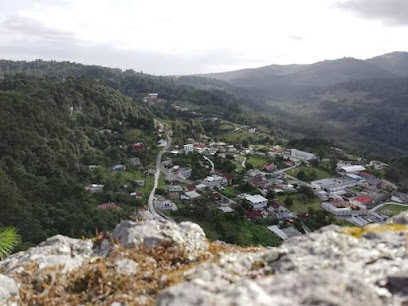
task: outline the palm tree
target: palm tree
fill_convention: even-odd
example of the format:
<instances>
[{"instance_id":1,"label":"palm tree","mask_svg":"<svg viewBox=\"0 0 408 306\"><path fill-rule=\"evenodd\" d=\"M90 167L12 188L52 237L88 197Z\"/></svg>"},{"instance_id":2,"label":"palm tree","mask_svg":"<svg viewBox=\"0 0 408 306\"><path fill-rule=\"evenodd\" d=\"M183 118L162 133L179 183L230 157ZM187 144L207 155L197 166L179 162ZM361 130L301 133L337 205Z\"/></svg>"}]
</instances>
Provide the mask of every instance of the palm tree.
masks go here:
<instances>
[{"instance_id":1,"label":"palm tree","mask_svg":"<svg viewBox=\"0 0 408 306\"><path fill-rule=\"evenodd\" d=\"M20 242L20 236L18 233L16 228L12 227L8 227L6 228L0 229L0 259L4 259L6 256L10 255L12 251Z\"/></svg>"}]
</instances>

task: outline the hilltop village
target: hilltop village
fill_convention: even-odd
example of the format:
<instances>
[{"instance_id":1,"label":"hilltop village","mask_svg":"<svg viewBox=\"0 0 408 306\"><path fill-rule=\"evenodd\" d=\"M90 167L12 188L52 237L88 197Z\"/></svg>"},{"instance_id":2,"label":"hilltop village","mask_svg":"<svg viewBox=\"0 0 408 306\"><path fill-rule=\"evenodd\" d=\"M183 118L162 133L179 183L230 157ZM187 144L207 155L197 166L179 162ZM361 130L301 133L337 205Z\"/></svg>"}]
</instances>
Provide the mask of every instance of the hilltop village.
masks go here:
<instances>
[{"instance_id":1,"label":"hilltop village","mask_svg":"<svg viewBox=\"0 0 408 306\"><path fill-rule=\"evenodd\" d=\"M122 210L122 202L135 201L149 207L149 211L135 213L134 219L161 218L178 222L188 220L200 224L211 238L239 244L252 244L275 245L290 237L306 234L328 224L363 226L372 222L380 223L408 208L408 194L399 192L397 186L381 177L388 164L351 155L336 147L327 148L327 152L308 152L281 144L272 144L267 141L262 144L252 144L237 136L242 134L260 138L266 136L255 127L234 124L217 118L210 118L214 123L228 127L228 136L222 141L217 137L202 134L186 139L174 135L169 124L156 121L155 132L156 138L155 142L139 133L132 135L133 142L119 147L127 156L126 162L115 164L109 169L101 168L97 165L87 165L93 174L86 190L99 198L99 210L112 211ZM164 104L166 100L158 98L158 94L150 94L143 99L146 104ZM116 201L103 202L105 192L119 191ZM190 112L197 114L186 107L172 104L172 108L180 112ZM105 180L109 186L100 182L104 175L110 178ZM111 134L115 131L105 130L100 133Z\"/></svg>"}]
</instances>

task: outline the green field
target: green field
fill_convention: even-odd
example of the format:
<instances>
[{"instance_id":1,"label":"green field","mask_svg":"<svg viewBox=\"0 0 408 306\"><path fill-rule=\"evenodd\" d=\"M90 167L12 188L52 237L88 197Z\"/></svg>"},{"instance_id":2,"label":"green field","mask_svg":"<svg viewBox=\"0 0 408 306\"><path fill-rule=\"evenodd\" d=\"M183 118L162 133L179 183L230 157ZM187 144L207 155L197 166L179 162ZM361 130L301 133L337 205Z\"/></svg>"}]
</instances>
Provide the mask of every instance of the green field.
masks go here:
<instances>
[{"instance_id":1,"label":"green field","mask_svg":"<svg viewBox=\"0 0 408 306\"><path fill-rule=\"evenodd\" d=\"M408 210L408 206L393 205L391 204L389 205L387 205L380 209L379 212L385 215L387 215L391 216L396 215L400 213Z\"/></svg>"},{"instance_id":2,"label":"green field","mask_svg":"<svg viewBox=\"0 0 408 306\"><path fill-rule=\"evenodd\" d=\"M276 197L279 202L291 211L304 213L308 212L309 208L311 208L315 210L316 211L322 210L321 203L321 201L317 198L316 198L312 200L304 200L301 194L296 193L291 195L280 194ZM286 207L284 203L286 198L290 198L293 200L293 204L290 206Z\"/></svg>"},{"instance_id":3,"label":"green field","mask_svg":"<svg viewBox=\"0 0 408 306\"><path fill-rule=\"evenodd\" d=\"M254 168L261 168L270 162L270 159L266 156L258 155L254 155L249 157L248 158L246 162L247 164L251 164Z\"/></svg>"},{"instance_id":4,"label":"green field","mask_svg":"<svg viewBox=\"0 0 408 306\"><path fill-rule=\"evenodd\" d=\"M304 171L307 177L313 177L313 173L315 174L314 178L312 180L308 180L309 182L313 180L318 180L326 178L334 177L333 173L331 172L325 168L321 167L310 167L310 168L306 166L301 166L289 170L285 172L292 176L297 177L297 174L302 170Z\"/></svg>"},{"instance_id":5,"label":"green field","mask_svg":"<svg viewBox=\"0 0 408 306\"><path fill-rule=\"evenodd\" d=\"M228 186L224 186L225 190L220 191L220 193L229 198L234 198L240 194L241 192L237 189L227 185Z\"/></svg>"}]
</instances>

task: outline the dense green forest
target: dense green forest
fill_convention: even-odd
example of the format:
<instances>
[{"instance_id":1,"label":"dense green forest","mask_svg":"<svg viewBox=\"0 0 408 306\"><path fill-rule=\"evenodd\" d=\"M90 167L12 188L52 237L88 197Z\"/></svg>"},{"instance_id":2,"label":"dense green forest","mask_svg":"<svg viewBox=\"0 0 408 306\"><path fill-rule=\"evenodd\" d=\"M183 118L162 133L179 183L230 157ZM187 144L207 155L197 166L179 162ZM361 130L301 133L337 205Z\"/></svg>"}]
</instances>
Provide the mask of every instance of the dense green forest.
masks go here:
<instances>
[{"instance_id":1,"label":"dense green forest","mask_svg":"<svg viewBox=\"0 0 408 306\"><path fill-rule=\"evenodd\" d=\"M129 70L122 70L64 62L63 63L40 61L32 62L0 61L0 186L3 212L0 216L0 227L11 225L18 227L23 237L22 248L39 242L56 233L77 237L94 234L96 229L101 230L112 228L121 218L125 218L143 203L130 198L118 182L108 176L105 171L93 172L85 165L96 164L109 169L116 163L125 163L132 153L122 148L135 130L143 132L143 140L152 147L158 138L154 133L154 119L158 118L168 123L175 134L175 142L182 144L187 138L206 133L219 139L224 137L221 123L211 120L215 117L237 124L243 124L260 128L268 137L242 139L242 143L261 144L265 141L280 143L290 141L287 145L315 152L324 157L331 146L351 149L353 144L360 156L377 158L391 163L385 176L404 187L408 188L406 157L397 158L407 150L407 115L406 109L407 85L403 80L352 82L341 85L342 90L369 93L358 99L335 99L324 90L316 92L316 101L311 101L309 115L272 104L230 88L222 81L196 77L159 77ZM149 106L141 101L145 93L156 92L170 103ZM92 182L103 182L107 189L103 196L86 193L84 185ZM97 204L118 200L123 204L123 210L107 213L97 209ZM172 105L187 105L195 112L179 112ZM153 161L154 154L145 154L143 160L146 165ZM328 121L343 122L348 128L333 126ZM313 113L313 107L318 107L320 111Z\"/></svg>"},{"instance_id":2,"label":"dense green forest","mask_svg":"<svg viewBox=\"0 0 408 306\"><path fill-rule=\"evenodd\" d=\"M134 127L153 130L153 115L144 107L97 81L82 78L76 79L68 78L63 81L50 78L35 78L22 75L5 77L0 83L0 157L0 195L2 199L0 219L0 227L7 225L14 225L20 230L24 242L37 243L54 234L59 233L75 237L94 233L96 228L102 230L114 226L120 218L128 213L126 209L116 213L108 213L97 210L98 199L86 192L84 188L92 174L88 168L83 166L89 163L110 166L126 158L125 154L116 147L125 142L120 136L127 130ZM100 132L103 128L118 131L118 136ZM129 202L130 206L139 204Z\"/></svg>"}]
</instances>

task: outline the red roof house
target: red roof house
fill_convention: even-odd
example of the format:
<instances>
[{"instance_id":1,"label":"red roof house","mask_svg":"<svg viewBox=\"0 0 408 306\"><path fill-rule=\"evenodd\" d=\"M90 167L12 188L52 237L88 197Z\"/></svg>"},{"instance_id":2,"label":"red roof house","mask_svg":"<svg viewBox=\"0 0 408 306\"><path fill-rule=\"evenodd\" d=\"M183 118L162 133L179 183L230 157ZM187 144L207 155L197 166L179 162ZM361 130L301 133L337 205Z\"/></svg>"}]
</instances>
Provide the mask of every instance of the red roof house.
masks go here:
<instances>
[{"instance_id":1,"label":"red roof house","mask_svg":"<svg viewBox=\"0 0 408 306\"><path fill-rule=\"evenodd\" d=\"M350 198L350 203L355 206L362 209L366 209L366 206L373 202L373 198L367 195L360 195L362 196L357 196L351 199Z\"/></svg>"},{"instance_id":2,"label":"red roof house","mask_svg":"<svg viewBox=\"0 0 408 306\"><path fill-rule=\"evenodd\" d=\"M266 165L263 167L263 169L271 172L275 170L276 169L276 165L273 163Z\"/></svg>"},{"instance_id":3,"label":"red roof house","mask_svg":"<svg viewBox=\"0 0 408 306\"><path fill-rule=\"evenodd\" d=\"M144 144L142 143L137 143L132 145L132 150L135 151L141 151L145 149Z\"/></svg>"},{"instance_id":4,"label":"red roof house","mask_svg":"<svg viewBox=\"0 0 408 306\"><path fill-rule=\"evenodd\" d=\"M105 204L98 205L98 209L105 210L113 211L114 210L119 210L122 208L120 207L114 203L113 202L109 202L107 203L103 203Z\"/></svg>"},{"instance_id":5,"label":"red roof house","mask_svg":"<svg viewBox=\"0 0 408 306\"><path fill-rule=\"evenodd\" d=\"M246 211L245 213L248 219L251 219L257 217L262 217L262 215L261 211L255 210L253 211Z\"/></svg>"}]
</instances>

